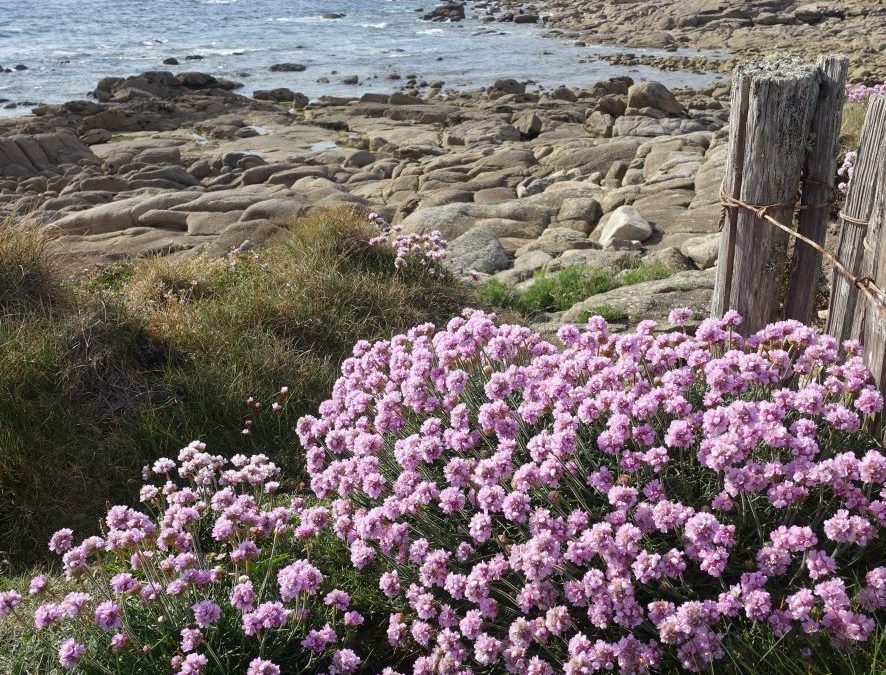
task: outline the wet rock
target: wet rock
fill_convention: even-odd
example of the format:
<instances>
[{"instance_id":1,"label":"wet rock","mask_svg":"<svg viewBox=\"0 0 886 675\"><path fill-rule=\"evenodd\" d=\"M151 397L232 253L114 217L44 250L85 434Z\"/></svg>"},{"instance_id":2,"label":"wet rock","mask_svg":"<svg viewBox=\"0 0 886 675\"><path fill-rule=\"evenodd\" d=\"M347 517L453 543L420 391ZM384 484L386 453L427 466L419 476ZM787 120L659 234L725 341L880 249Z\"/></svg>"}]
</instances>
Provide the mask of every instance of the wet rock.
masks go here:
<instances>
[{"instance_id":1,"label":"wet rock","mask_svg":"<svg viewBox=\"0 0 886 675\"><path fill-rule=\"evenodd\" d=\"M539 15L532 13L519 13L513 16L513 22L517 24L533 24L538 23L539 19Z\"/></svg>"},{"instance_id":2,"label":"wet rock","mask_svg":"<svg viewBox=\"0 0 886 675\"><path fill-rule=\"evenodd\" d=\"M429 21L447 21L456 22L465 19L465 8L463 2L445 2L422 16L422 20Z\"/></svg>"},{"instance_id":3,"label":"wet rock","mask_svg":"<svg viewBox=\"0 0 886 675\"><path fill-rule=\"evenodd\" d=\"M301 72L306 70L307 66L303 64L299 63L284 62L271 65L269 69L272 72Z\"/></svg>"},{"instance_id":4,"label":"wet rock","mask_svg":"<svg viewBox=\"0 0 886 675\"><path fill-rule=\"evenodd\" d=\"M290 102L294 107L301 108L307 106L309 102L308 97L301 93L295 92L290 89L281 87L268 90L257 90L253 92L253 97L257 100L264 100L278 102Z\"/></svg>"},{"instance_id":5,"label":"wet rock","mask_svg":"<svg viewBox=\"0 0 886 675\"><path fill-rule=\"evenodd\" d=\"M507 95L516 95L525 94L526 90L526 84L511 78L497 79L487 91L487 96L491 99L500 98Z\"/></svg>"},{"instance_id":6,"label":"wet rock","mask_svg":"<svg viewBox=\"0 0 886 675\"><path fill-rule=\"evenodd\" d=\"M173 66L180 65L180 63L178 59L173 57L170 57L163 60L163 64L166 65L171 65Z\"/></svg>"},{"instance_id":7,"label":"wet rock","mask_svg":"<svg viewBox=\"0 0 886 675\"><path fill-rule=\"evenodd\" d=\"M356 75L350 75L342 78L341 81L343 84L350 85L355 85L359 83L359 77Z\"/></svg>"}]
</instances>

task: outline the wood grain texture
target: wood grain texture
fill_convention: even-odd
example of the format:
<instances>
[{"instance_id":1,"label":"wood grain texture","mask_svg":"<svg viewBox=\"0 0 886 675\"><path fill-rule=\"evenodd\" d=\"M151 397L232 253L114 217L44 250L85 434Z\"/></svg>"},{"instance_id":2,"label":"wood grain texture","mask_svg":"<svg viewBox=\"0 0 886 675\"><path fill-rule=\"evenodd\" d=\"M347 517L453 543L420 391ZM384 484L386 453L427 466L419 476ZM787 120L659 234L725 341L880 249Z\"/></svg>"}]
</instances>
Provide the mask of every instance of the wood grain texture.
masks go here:
<instances>
[{"instance_id":1,"label":"wood grain texture","mask_svg":"<svg viewBox=\"0 0 886 675\"><path fill-rule=\"evenodd\" d=\"M836 165L843 106L846 98L845 87L849 59L839 55L822 55L817 62L820 79L818 98L810 129L812 141L804 162L801 204L804 208L799 213L797 231L820 245L824 246L830 210L827 206L833 200ZM815 304L822 265L822 255L817 249L797 240L794 249L784 306L784 318L795 319L810 325L815 317Z\"/></svg>"},{"instance_id":2,"label":"wood grain texture","mask_svg":"<svg viewBox=\"0 0 886 675\"><path fill-rule=\"evenodd\" d=\"M865 178L872 181L873 199L864 246L862 269L872 278L879 289L886 289L886 97L879 97L870 103L868 115L880 119L872 121L873 127L882 129L877 150L876 173ZM869 298L863 297L854 316L853 330L863 342L865 362L872 373L881 391L886 393L886 314L875 306ZM886 297L880 297L881 308L886 308Z\"/></svg>"},{"instance_id":3,"label":"wood grain texture","mask_svg":"<svg viewBox=\"0 0 886 675\"><path fill-rule=\"evenodd\" d=\"M843 212L854 219L858 219L869 224L865 225L841 221L836 256L855 277L873 276L874 256L866 256L864 242L868 237L869 247L878 247L882 242L872 240L870 230L878 198L882 207L882 184L886 151L886 97L876 97L871 99L861 134L855 168ZM860 338L865 314L860 294L851 281L835 271L832 282L826 331L841 341L854 337Z\"/></svg>"},{"instance_id":4,"label":"wood grain texture","mask_svg":"<svg viewBox=\"0 0 886 675\"><path fill-rule=\"evenodd\" d=\"M811 122L819 90L818 67L792 59L778 59L739 65L733 76L732 115L724 192L747 204L756 206L792 203L796 200ZM728 309L734 309L744 317L741 332L751 334L776 318L787 269L787 235L745 208L729 208L724 226L712 305L713 315L721 315ZM768 215L788 225L793 217L793 207L769 209Z\"/></svg>"}]
</instances>

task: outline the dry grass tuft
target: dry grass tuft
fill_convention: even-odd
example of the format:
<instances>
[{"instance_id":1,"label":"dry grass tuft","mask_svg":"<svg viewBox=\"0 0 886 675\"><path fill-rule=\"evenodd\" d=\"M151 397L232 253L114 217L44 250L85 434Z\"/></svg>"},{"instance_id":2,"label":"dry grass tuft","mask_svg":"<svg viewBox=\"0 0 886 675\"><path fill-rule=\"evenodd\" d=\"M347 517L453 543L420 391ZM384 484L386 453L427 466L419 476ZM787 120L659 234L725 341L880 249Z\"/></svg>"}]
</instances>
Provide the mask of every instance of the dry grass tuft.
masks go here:
<instances>
[{"instance_id":1,"label":"dry grass tuft","mask_svg":"<svg viewBox=\"0 0 886 675\"><path fill-rule=\"evenodd\" d=\"M0 329L0 553L18 568L46 554L45 543L55 528L73 526L79 536L90 533L107 503L129 499L142 464L172 454L197 437L218 454L266 452L298 483L304 460L291 430L299 416L312 409L327 396L340 365L358 339L380 339L424 321L443 322L466 306L477 304L467 287L451 277L437 277L414 270L395 272L391 252L367 246L369 232L361 215L349 210L337 210L298 221L285 241L261 250L244 252L232 260L159 258L109 267L87 278L66 283L55 274L46 242L30 229L6 224L0 246L3 318ZM270 405L281 386L289 386L289 399L281 414L270 412ZM261 413L243 403L251 395L265 403ZM247 418L255 422L250 438L240 435Z\"/></svg>"}]
</instances>

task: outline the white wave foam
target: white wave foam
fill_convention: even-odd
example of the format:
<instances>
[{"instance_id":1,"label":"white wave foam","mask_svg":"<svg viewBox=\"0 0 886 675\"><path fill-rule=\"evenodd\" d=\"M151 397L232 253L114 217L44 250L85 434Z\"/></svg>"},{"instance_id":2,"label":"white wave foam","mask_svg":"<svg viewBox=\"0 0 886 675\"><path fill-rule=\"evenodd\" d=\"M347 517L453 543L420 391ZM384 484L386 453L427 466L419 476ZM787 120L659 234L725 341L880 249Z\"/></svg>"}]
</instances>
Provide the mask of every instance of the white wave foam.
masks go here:
<instances>
[{"instance_id":1,"label":"white wave foam","mask_svg":"<svg viewBox=\"0 0 886 675\"><path fill-rule=\"evenodd\" d=\"M381 22L379 23L364 23L360 24L360 27L365 28L385 29L388 26L388 22Z\"/></svg>"},{"instance_id":2,"label":"white wave foam","mask_svg":"<svg viewBox=\"0 0 886 675\"><path fill-rule=\"evenodd\" d=\"M308 23L306 24L315 23L319 23L333 21L333 19L328 18L318 15L313 16L279 17L266 19L270 22L285 23Z\"/></svg>"},{"instance_id":3,"label":"white wave foam","mask_svg":"<svg viewBox=\"0 0 886 675\"><path fill-rule=\"evenodd\" d=\"M436 28L434 29L430 29L419 31L417 31L416 35L441 35L446 33L443 29Z\"/></svg>"}]
</instances>

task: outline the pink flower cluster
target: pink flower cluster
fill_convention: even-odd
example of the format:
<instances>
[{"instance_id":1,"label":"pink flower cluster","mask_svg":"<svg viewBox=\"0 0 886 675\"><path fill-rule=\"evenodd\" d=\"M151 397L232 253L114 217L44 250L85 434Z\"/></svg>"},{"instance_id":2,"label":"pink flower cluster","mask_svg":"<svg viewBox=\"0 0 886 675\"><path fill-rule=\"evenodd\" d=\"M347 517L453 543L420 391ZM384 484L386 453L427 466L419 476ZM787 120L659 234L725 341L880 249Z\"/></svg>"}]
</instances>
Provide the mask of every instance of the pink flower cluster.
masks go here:
<instances>
[{"instance_id":1,"label":"pink flower cluster","mask_svg":"<svg viewBox=\"0 0 886 675\"><path fill-rule=\"evenodd\" d=\"M442 262L447 251L448 243L439 231L435 230L427 233L401 234L402 227L389 224L383 217L376 213L370 213L368 218L378 229L380 234L369 241L371 246L390 246L395 254L395 268L400 269L406 268L411 260L416 261L418 265L424 268L431 274L435 274L435 264Z\"/></svg>"},{"instance_id":2,"label":"pink flower cluster","mask_svg":"<svg viewBox=\"0 0 886 675\"><path fill-rule=\"evenodd\" d=\"M837 188L845 197L848 193L854 171L855 163L857 160L857 151L849 151L845 156L841 165L836 172L842 180L837 184Z\"/></svg>"},{"instance_id":3,"label":"pink flower cluster","mask_svg":"<svg viewBox=\"0 0 886 675\"><path fill-rule=\"evenodd\" d=\"M63 635L57 657L62 668L72 668L85 659L102 672L118 671L118 659L131 657L149 672L170 672L193 675L204 672L246 672L256 675L279 675L281 668L266 656L270 653L295 653L309 642L316 653L313 663L319 673L324 658L330 675L346 675L355 672L361 661L351 649L336 649L337 633L362 622L362 617L350 608L350 596L339 589L324 588L325 576L305 559L293 557L300 540L317 532L329 520L326 508L306 508L302 499L286 501L276 496L278 468L263 455L224 457L208 454L204 444L195 441L180 451L177 461L163 458L143 470L142 511L125 506L113 506L106 515L102 537L92 536L75 545L72 530L63 528L52 537L48 547L60 556L68 586L82 587L64 594L43 574L31 580L28 593L40 603L26 619L22 595L13 590L0 592L0 618L10 617L45 640L52 627ZM168 633L178 646L172 654L156 645L171 642L158 639L158 631ZM311 621L324 625L324 642L311 642ZM244 644L248 650L241 665L231 661L230 650L240 653Z\"/></svg>"},{"instance_id":4,"label":"pink flower cluster","mask_svg":"<svg viewBox=\"0 0 886 675\"><path fill-rule=\"evenodd\" d=\"M848 100L854 102L863 102L873 96L886 95L886 82L881 83L869 86L864 84L850 85L846 85L846 92Z\"/></svg>"},{"instance_id":5,"label":"pink flower cluster","mask_svg":"<svg viewBox=\"0 0 886 675\"><path fill-rule=\"evenodd\" d=\"M854 343L846 343L844 358L834 340L794 321L776 323L745 339L735 330L742 320L735 313L702 322L694 336L681 332L655 334L656 322L643 321L632 334L611 335L603 318L591 317L585 327L563 326L556 345L523 326L497 325L493 316L468 309L441 331L424 324L388 341L358 343L318 416L303 416L297 427L316 496L332 500L332 530L349 546L354 567L381 564L380 588L390 602L389 643L417 651L413 674L470 672L472 667L517 673L578 675L617 668L628 674L680 667L696 672L723 658L741 631L818 636L848 646L868 639L876 613L886 607L886 575L880 542L886 519L886 455L865 432L866 423L884 407ZM683 326L692 312L674 309L668 321Z\"/></svg>"}]
</instances>

